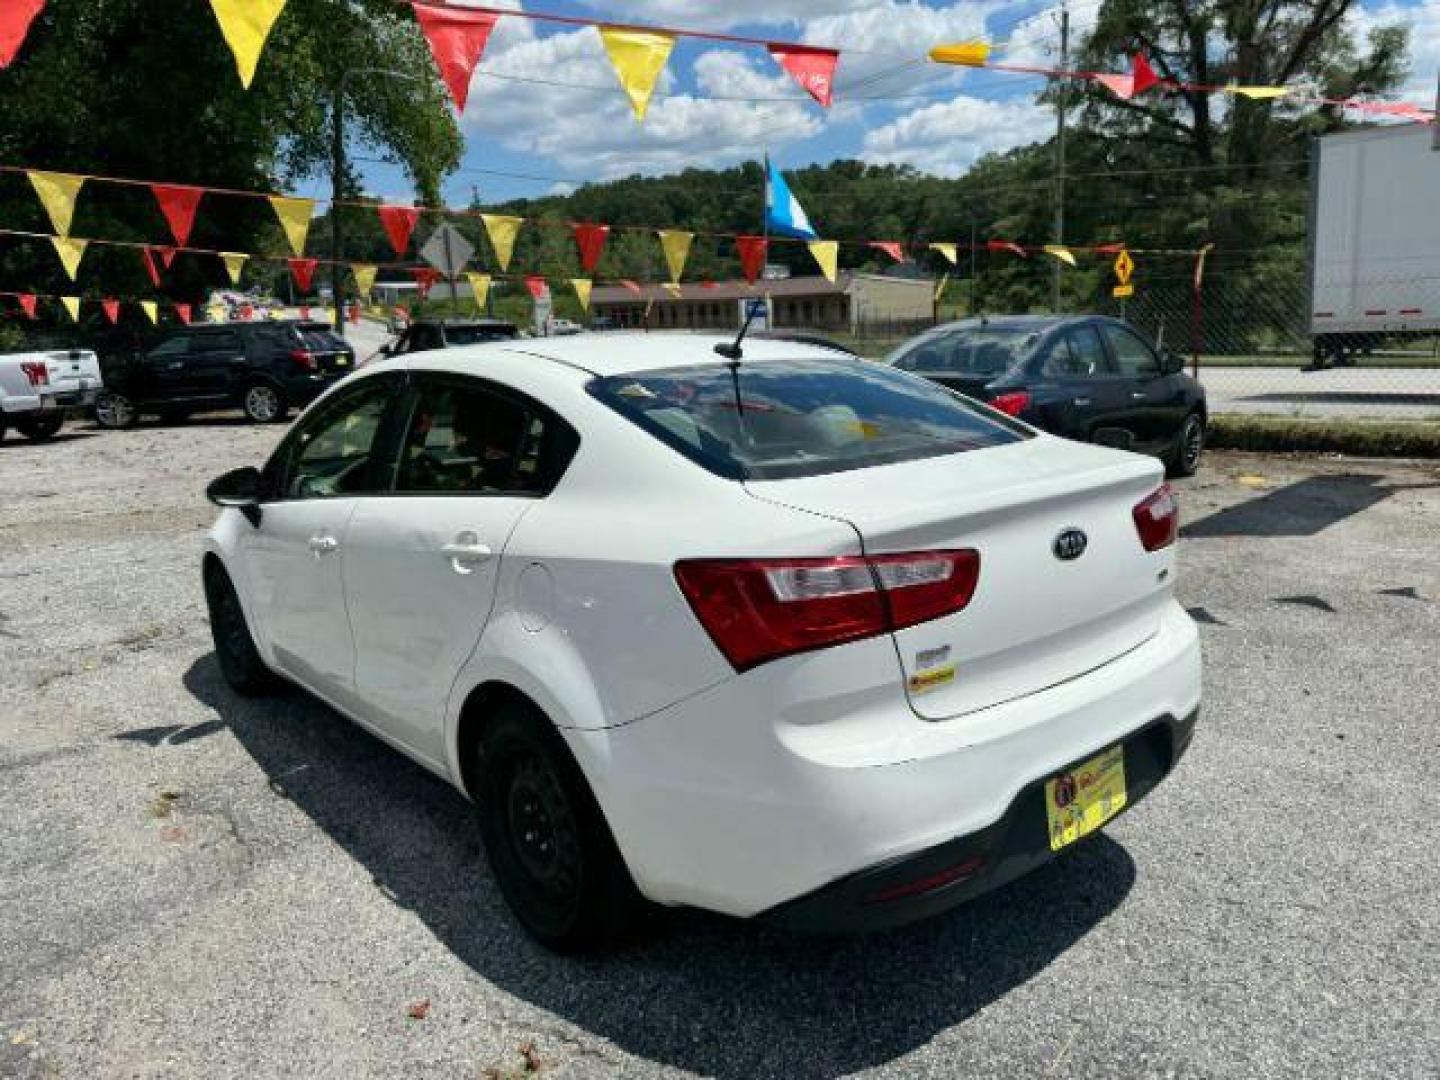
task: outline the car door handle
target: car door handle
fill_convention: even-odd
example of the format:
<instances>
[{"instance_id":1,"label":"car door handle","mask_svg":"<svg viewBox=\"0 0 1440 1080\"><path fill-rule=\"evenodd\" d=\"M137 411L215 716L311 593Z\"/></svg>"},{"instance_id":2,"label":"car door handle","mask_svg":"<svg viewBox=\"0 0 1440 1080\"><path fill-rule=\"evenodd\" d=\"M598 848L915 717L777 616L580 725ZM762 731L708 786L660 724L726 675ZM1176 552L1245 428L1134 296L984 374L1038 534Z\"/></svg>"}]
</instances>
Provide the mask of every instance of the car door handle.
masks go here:
<instances>
[{"instance_id":1,"label":"car door handle","mask_svg":"<svg viewBox=\"0 0 1440 1080\"><path fill-rule=\"evenodd\" d=\"M456 573L464 575L473 573L475 567L488 561L493 555L492 549L479 541L475 533L466 532L459 535L454 542L446 544L441 548L442 555L450 561L452 568Z\"/></svg>"},{"instance_id":2,"label":"car door handle","mask_svg":"<svg viewBox=\"0 0 1440 1080\"><path fill-rule=\"evenodd\" d=\"M167 365L167 370L177 370L183 367L183 362L173 362Z\"/></svg>"},{"instance_id":3,"label":"car door handle","mask_svg":"<svg viewBox=\"0 0 1440 1080\"><path fill-rule=\"evenodd\" d=\"M1130 396L1135 400L1145 400L1148 395L1144 392L1132 392Z\"/></svg>"},{"instance_id":4,"label":"car door handle","mask_svg":"<svg viewBox=\"0 0 1440 1080\"><path fill-rule=\"evenodd\" d=\"M310 538L308 546L317 558L333 553L339 549L340 545L338 540L332 536L324 535L315 535Z\"/></svg>"},{"instance_id":5,"label":"car door handle","mask_svg":"<svg viewBox=\"0 0 1440 1080\"><path fill-rule=\"evenodd\" d=\"M1082 407L1087 406L1091 404L1091 398L1078 397L1073 400L1073 404Z\"/></svg>"}]
</instances>

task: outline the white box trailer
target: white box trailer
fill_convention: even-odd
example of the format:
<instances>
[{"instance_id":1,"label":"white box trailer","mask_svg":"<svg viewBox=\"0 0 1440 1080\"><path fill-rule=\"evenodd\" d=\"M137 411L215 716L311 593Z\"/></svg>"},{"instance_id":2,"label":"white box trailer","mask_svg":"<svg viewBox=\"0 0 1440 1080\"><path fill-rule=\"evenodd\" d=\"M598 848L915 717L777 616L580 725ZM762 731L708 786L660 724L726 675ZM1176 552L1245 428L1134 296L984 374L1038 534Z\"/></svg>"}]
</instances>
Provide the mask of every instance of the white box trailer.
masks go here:
<instances>
[{"instance_id":1,"label":"white box trailer","mask_svg":"<svg viewBox=\"0 0 1440 1080\"><path fill-rule=\"evenodd\" d=\"M1312 164L1311 241L1311 325L1316 363L1353 363L1355 357L1395 340L1440 332L1440 158L1432 125L1404 124L1339 133L1317 140Z\"/></svg>"}]
</instances>

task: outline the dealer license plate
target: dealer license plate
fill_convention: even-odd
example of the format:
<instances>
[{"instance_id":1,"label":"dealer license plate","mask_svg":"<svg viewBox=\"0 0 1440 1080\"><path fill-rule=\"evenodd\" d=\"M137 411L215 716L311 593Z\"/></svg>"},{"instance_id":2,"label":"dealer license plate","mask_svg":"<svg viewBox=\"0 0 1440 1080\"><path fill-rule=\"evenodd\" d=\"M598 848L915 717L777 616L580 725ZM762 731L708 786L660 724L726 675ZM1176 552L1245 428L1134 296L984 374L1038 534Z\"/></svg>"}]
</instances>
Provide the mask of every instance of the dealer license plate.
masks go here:
<instances>
[{"instance_id":1,"label":"dealer license plate","mask_svg":"<svg viewBox=\"0 0 1440 1080\"><path fill-rule=\"evenodd\" d=\"M1070 770L1045 781L1045 796L1051 850L1058 850L1097 829L1123 809L1127 800L1123 745L1116 745Z\"/></svg>"}]
</instances>

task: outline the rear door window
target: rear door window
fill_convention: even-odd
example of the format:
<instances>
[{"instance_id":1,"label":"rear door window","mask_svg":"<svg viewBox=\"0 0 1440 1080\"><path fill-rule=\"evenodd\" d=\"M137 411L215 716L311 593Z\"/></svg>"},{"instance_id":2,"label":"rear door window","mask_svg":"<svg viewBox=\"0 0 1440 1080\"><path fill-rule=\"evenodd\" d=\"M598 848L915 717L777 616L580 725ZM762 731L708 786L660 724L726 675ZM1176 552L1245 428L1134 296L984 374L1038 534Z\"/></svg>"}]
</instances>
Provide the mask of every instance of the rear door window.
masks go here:
<instances>
[{"instance_id":1,"label":"rear door window","mask_svg":"<svg viewBox=\"0 0 1440 1080\"><path fill-rule=\"evenodd\" d=\"M826 358L711 365L641 372L597 379L588 387L594 396L649 433L716 474L736 479L779 479L809 476L955 453L1016 442L1031 437L1028 429L988 412L938 385L879 364Z\"/></svg>"},{"instance_id":2,"label":"rear door window","mask_svg":"<svg viewBox=\"0 0 1440 1080\"><path fill-rule=\"evenodd\" d=\"M1103 343L1095 327L1089 324L1072 328L1066 332L1070 357L1071 374L1081 376L1094 376L1113 375L1114 371Z\"/></svg>"},{"instance_id":3,"label":"rear door window","mask_svg":"<svg viewBox=\"0 0 1440 1080\"><path fill-rule=\"evenodd\" d=\"M1114 356L1120 374L1134 377L1159 375L1159 361L1151 348L1134 333L1122 327L1105 324L1103 330Z\"/></svg>"}]
</instances>

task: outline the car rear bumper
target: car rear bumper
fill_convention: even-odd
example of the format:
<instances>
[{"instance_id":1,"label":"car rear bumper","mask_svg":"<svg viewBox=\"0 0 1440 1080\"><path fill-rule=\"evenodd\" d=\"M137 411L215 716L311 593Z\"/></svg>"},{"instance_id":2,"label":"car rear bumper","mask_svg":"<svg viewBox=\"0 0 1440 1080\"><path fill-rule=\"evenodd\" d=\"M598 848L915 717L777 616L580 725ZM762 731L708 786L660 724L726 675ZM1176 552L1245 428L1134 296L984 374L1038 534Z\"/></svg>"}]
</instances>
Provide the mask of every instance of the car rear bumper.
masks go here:
<instances>
[{"instance_id":1,"label":"car rear bumper","mask_svg":"<svg viewBox=\"0 0 1440 1080\"><path fill-rule=\"evenodd\" d=\"M760 919L789 929L835 933L849 933L893 927L941 913L1003 885L1052 860L1072 845L1054 851L1050 846L1043 778L1025 787L998 821L976 832L868 868L758 915ZM1171 772L1191 742L1199 709L1182 718L1163 716L1123 740L1127 798L1123 813L1149 793ZM1059 771L1078 766L1075 760Z\"/></svg>"},{"instance_id":2,"label":"car rear bumper","mask_svg":"<svg viewBox=\"0 0 1440 1080\"><path fill-rule=\"evenodd\" d=\"M286 379L285 390L288 402L293 406L302 407L309 404L336 383L350 373L349 367L333 372L315 373Z\"/></svg>"},{"instance_id":3,"label":"car rear bumper","mask_svg":"<svg viewBox=\"0 0 1440 1080\"><path fill-rule=\"evenodd\" d=\"M562 731L589 779L638 887L653 900L784 921L852 925L833 909L886 887L880 880L938 864L963 849L989 852L988 883L955 881L950 905L1035 866L1029 792L1067 767L1152 728L1164 735L1146 735L1133 766L1138 795L1167 775L1188 740L1188 724L1200 705L1200 652L1195 624L1177 603L1169 603L1152 638L1106 665L1038 692L946 721L921 720L907 704L890 641L861 642L768 664L709 688L648 717L613 729ZM905 919L929 912L918 896ZM801 902L820 914L806 917Z\"/></svg>"}]
</instances>

